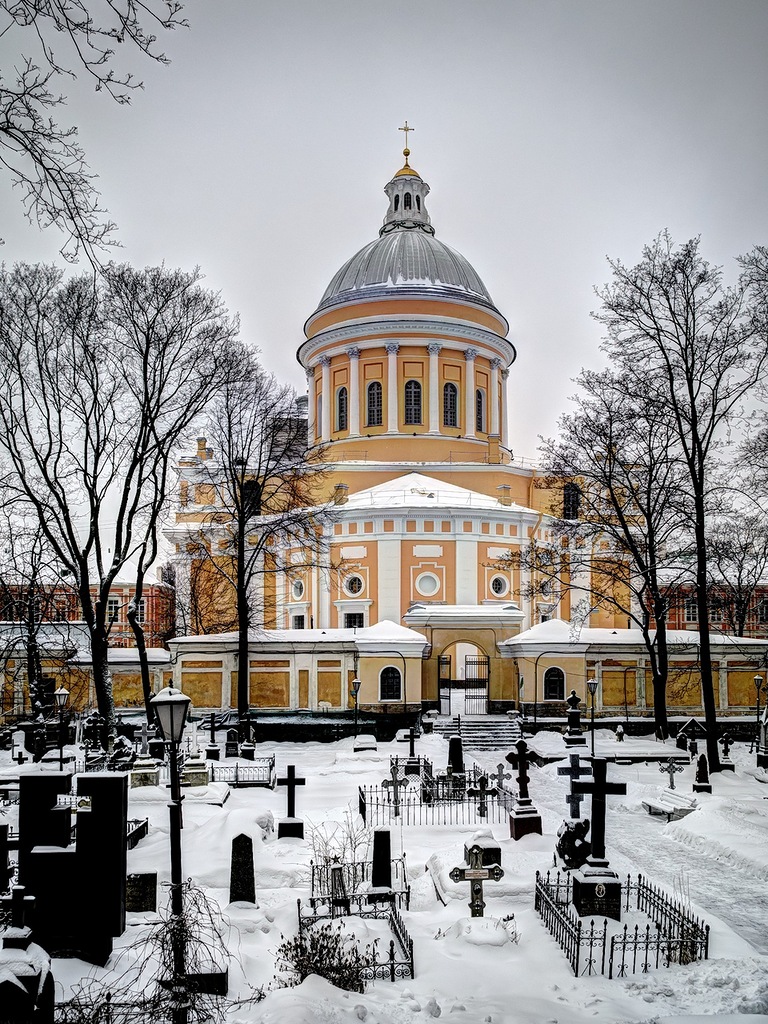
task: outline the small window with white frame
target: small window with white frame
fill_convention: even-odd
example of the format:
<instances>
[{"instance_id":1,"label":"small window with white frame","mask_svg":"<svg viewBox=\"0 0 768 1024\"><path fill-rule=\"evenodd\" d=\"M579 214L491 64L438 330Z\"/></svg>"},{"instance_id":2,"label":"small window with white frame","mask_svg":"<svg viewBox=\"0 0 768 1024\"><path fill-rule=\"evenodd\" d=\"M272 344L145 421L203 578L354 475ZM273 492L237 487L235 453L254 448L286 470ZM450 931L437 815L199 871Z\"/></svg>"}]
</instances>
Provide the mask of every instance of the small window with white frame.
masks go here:
<instances>
[{"instance_id":1,"label":"small window with white frame","mask_svg":"<svg viewBox=\"0 0 768 1024\"><path fill-rule=\"evenodd\" d=\"M355 572L346 576L343 582L343 588L348 595L358 597L364 591L365 585L363 577Z\"/></svg>"},{"instance_id":2,"label":"small window with white frame","mask_svg":"<svg viewBox=\"0 0 768 1024\"><path fill-rule=\"evenodd\" d=\"M302 580L296 579L291 583L291 592L294 600L300 600L304 597L305 587Z\"/></svg>"},{"instance_id":3,"label":"small window with white frame","mask_svg":"<svg viewBox=\"0 0 768 1024\"><path fill-rule=\"evenodd\" d=\"M509 583L505 576L499 574L495 574L491 577L489 585L491 592L495 597L504 597L510 591Z\"/></svg>"},{"instance_id":4,"label":"small window with white frame","mask_svg":"<svg viewBox=\"0 0 768 1024\"><path fill-rule=\"evenodd\" d=\"M684 621L687 623L698 623L698 609L697 598L694 596L685 597L684 606Z\"/></svg>"}]
</instances>

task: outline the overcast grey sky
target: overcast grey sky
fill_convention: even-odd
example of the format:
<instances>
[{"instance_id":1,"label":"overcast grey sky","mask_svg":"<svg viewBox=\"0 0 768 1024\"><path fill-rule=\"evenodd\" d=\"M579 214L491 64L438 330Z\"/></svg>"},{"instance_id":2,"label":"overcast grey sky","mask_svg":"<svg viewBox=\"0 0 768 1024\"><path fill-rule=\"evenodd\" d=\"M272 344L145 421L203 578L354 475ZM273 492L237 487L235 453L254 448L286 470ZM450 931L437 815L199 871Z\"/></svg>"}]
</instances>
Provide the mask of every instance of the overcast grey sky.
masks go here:
<instances>
[{"instance_id":1,"label":"overcast grey sky","mask_svg":"<svg viewBox=\"0 0 768 1024\"><path fill-rule=\"evenodd\" d=\"M120 258L136 264L200 265L210 285L242 316L243 334L261 349L264 364L303 391L306 381L295 359L304 324L338 266L377 234L387 206L382 188L402 162L404 118L413 126L411 163L432 187L429 208L438 236L470 259L509 322L519 357L510 375L511 443L517 456L535 457L538 434L553 434L580 366L598 364L600 332L588 314L596 306L592 288L608 279L606 255L635 263L642 246L667 226L678 241L701 233L705 256L733 272L733 257L768 239L766 110L768 106L768 2L762 0L396 0L375 4L366 0L191 0L185 7L191 25L160 40L173 63L166 68L130 63L147 88L122 109L81 82L71 88L61 121L76 124L109 213L119 224ZM56 232L41 233L25 222L6 179L0 178L0 255L6 262L55 260L60 242ZM5 72L15 63L20 32L0 39L0 66Z\"/></svg>"}]
</instances>

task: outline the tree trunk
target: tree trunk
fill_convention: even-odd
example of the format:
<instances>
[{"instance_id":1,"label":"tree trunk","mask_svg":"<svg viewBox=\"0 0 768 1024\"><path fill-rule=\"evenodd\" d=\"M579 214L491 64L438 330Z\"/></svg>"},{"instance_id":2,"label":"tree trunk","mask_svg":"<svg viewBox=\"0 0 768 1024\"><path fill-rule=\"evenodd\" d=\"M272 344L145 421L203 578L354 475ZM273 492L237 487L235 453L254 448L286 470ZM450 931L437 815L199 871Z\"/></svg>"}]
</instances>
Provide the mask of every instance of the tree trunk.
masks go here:
<instances>
[{"instance_id":1,"label":"tree trunk","mask_svg":"<svg viewBox=\"0 0 768 1024\"><path fill-rule=\"evenodd\" d=\"M144 632L142 627L137 618L138 612L138 604L141 594L141 587L137 584L135 599L128 604L127 618L133 633L139 657L140 674L145 711L148 725L152 725L154 720L153 710L150 702L153 696L148 664Z\"/></svg>"},{"instance_id":2,"label":"tree trunk","mask_svg":"<svg viewBox=\"0 0 768 1024\"><path fill-rule=\"evenodd\" d=\"M238 684L237 688L238 704L238 729L241 742L250 741L249 709L250 705L249 627L250 623L250 611L248 598L245 548L246 538L245 524L241 516L237 531L237 586L236 590L238 633Z\"/></svg>"},{"instance_id":3,"label":"tree trunk","mask_svg":"<svg viewBox=\"0 0 768 1024\"><path fill-rule=\"evenodd\" d=\"M92 667L98 712L105 720L108 752L112 750L116 729L116 722L111 673L108 662L108 642L103 630L95 625L90 627Z\"/></svg>"},{"instance_id":4,"label":"tree trunk","mask_svg":"<svg viewBox=\"0 0 768 1024\"><path fill-rule=\"evenodd\" d=\"M698 488L694 497L695 511L695 534L697 553L696 587L699 634L699 663L701 678L702 699L705 719L707 756L710 772L720 771L720 761L718 741L717 709L712 678L712 661L709 624L707 562L707 552L705 532L705 522L706 518L703 495L703 488Z\"/></svg>"}]
</instances>

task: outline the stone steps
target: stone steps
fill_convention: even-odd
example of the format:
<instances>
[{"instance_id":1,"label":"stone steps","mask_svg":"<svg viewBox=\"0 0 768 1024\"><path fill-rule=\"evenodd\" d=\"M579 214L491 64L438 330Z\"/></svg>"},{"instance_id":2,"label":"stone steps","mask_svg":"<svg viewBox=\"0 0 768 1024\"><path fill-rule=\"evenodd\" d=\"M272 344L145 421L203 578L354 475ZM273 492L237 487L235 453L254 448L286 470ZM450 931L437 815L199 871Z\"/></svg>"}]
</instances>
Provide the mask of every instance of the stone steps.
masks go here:
<instances>
[{"instance_id":1,"label":"stone steps","mask_svg":"<svg viewBox=\"0 0 768 1024\"><path fill-rule=\"evenodd\" d=\"M465 749L488 750L511 748L523 736L519 723L512 723L505 716L461 716L461 735ZM434 731L446 738L459 732L458 716L435 719Z\"/></svg>"}]
</instances>

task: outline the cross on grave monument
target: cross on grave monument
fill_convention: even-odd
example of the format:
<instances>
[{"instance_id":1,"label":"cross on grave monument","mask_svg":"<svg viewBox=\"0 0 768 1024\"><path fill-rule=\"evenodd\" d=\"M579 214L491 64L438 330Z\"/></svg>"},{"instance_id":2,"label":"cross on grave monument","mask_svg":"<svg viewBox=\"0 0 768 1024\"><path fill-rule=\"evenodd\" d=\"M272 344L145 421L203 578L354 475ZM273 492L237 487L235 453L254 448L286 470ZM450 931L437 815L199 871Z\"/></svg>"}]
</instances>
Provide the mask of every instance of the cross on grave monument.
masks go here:
<instances>
[{"instance_id":1,"label":"cross on grave monument","mask_svg":"<svg viewBox=\"0 0 768 1024\"><path fill-rule=\"evenodd\" d=\"M566 803L568 803L570 808L570 819L580 819L580 805L583 800L583 794L574 792L572 784L582 776L588 776L592 774L592 769L590 765L581 763L579 754L570 754L569 759L570 763L568 767L560 765L557 769L557 774L561 776L568 776L570 780L570 793L565 798Z\"/></svg>"},{"instance_id":2,"label":"cross on grave monument","mask_svg":"<svg viewBox=\"0 0 768 1024\"><path fill-rule=\"evenodd\" d=\"M400 789L409 786L409 778L401 777L396 758L391 765L390 770L391 780L383 780L382 787L386 790L392 790L393 808L394 817L399 817L400 811Z\"/></svg>"},{"instance_id":3,"label":"cross on grave monument","mask_svg":"<svg viewBox=\"0 0 768 1024\"><path fill-rule=\"evenodd\" d=\"M662 773L667 773L669 777L669 785L668 787L671 791L675 789L674 777L676 773L681 773L684 769L683 765L678 764L673 758L669 758L668 761L659 765L659 771Z\"/></svg>"},{"instance_id":4,"label":"cross on grave monument","mask_svg":"<svg viewBox=\"0 0 768 1024\"><path fill-rule=\"evenodd\" d=\"M733 743L733 738L728 732L724 732L721 736L718 741L722 748L722 755L720 763L721 771L725 770L730 771L735 771L735 766L729 756L730 748Z\"/></svg>"},{"instance_id":5,"label":"cross on grave monument","mask_svg":"<svg viewBox=\"0 0 768 1024\"><path fill-rule=\"evenodd\" d=\"M518 772L517 778L518 794L513 807L509 812L510 835L516 841L528 834L542 834L542 824L540 815L530 799L528 786L530 779L528 772L528 748L525 740L521 739L515 744L517 754L507 754L507 761L516 765Z\"/></svg>"},{"instance_id":6,"label":"cross on grave monument","mask_svg":"<svg viewBox=\"0 0 768 1024\"><path fill-rule=\"evenodd\" d=\"M591 796L591 837L592 852L582 870L573 873L572 901L579 916L591 915L595 917L600 916L621 920L621 887L617 874L610 870L605 854L606 795L625 795L627 790L625 783L608 783L607 778L607 759L597 757L592 760L593 778L591 782L576 782L572 784L574 792Z\"/></svg>"},{"instance_id":7,"label":"cross on grave monument","mask_svg":"<svg viewBox=\"0 0 768 1024\"><path fill-rule=\"evenodd\" d=\"M287 787L287 817L278 823L278 838L291 837L304 838L304 822L295 817L295 787L306 785L306 779L295 776L295 765L287 765L286 777L276 779L278 785Z\"/></svg>"},{"instance_id":8,"label":"cross on grave monument","mask_svg":"<svg viewBox=\"0 0 768 1024\"><path fill-rule=\"evenodd\" d=\"M140 731L140 754L144 757L148 756L149 748L148 744L149 740L149 727L146 719L142 724Z\"/></svg>"},{"instance_id":9,"label":"cross on grave monument","mask_svg":"<svg viewBox=\"0 0 768 1024\"><path fill-rule=\"evenodd\" d=\"M568 707L567 718L568 724L566 732L564 736L564 742L567 747L583 746L587 746L587 741L581 730L581 714L579 707L581 702L575 691L571 690L570 696L566 700Z\"/></svg>"},{"instance_id":10,"label":"cross on grave monument","mask_svg":"<svg viewBox=\"0 0 768 1024\"><path fill-rule=\"evenodd\" d=\"M415 740L417 736L417 732L413 724L411 726L408 733L409 743L409 756L413 759L415 756Z\"/></svg>"},{"instance_id":11,"label":"cross on grave monument","mask_svg":"<svg viewBox=\"0 0 768 1024\"><path fill-rule=\"evenodd\" d=\"M478 845L473 845L467 852L467 863L456 867L451 870L449 877L456 883L463 881L471 881L469 906L472 917L483 917L483 910L486 904L483 899L483 882L488 880L499 881L504 875L503 869L497 864L483 866L483 849Z\"/></svg>"},{"instance_id":12,"label":"cross on grave monument","mask_svg":"<svg viewBox=\"0 0 768 1024\"><path fill-rule=\"evenodd\" d=\"M477 781L477 786L467 790L467 795L474 797L478 797L478 816L482 818L487 816L488 805L487 804L488 780L487 776L481 776Z\"/></svg>"}]
</instances>

